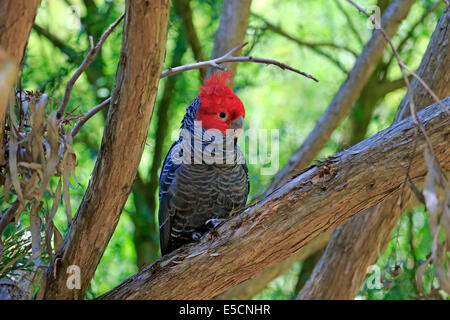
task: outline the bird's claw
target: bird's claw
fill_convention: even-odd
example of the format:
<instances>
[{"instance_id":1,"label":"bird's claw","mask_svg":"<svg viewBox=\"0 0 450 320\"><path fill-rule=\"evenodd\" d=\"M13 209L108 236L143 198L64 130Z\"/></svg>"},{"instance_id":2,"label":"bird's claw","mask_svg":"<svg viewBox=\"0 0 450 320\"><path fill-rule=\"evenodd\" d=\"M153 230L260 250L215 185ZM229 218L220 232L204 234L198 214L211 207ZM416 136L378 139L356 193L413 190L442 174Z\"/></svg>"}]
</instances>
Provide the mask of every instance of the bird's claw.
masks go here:
<instances>
[{"instance_id":1,"label":"bird's claw","mask_svg":"<svg viewBox=\"0 0 450 320\"><path fill-rule=\"evenodd\" d=\"M211 218L205 222L206 227L211 228L209 229L214 229L219 225L225 221L227 219L219 218Z\"/></svg>"},{"instance_id":2,"label":"bird's claw","mask_svg":"<svg viewBox=\"0 0 450 320\"><path fill-rule=\"evenodd\" d=\"M202 236L203 235L199 232L194 232L192 235L192 239L195 241L200 241L200 240Z\"/></svg>"}]
</instances>

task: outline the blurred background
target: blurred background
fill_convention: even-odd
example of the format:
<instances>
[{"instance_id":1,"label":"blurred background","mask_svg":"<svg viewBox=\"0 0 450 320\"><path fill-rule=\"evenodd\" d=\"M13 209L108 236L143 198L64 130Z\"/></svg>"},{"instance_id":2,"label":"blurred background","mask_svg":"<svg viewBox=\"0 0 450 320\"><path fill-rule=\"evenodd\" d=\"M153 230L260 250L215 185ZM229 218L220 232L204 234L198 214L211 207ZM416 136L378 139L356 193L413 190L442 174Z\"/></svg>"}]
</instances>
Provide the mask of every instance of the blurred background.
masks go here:
<instances>
[{"instance_id":1,"label":"blurred background","mask_svg":"<svg viewBox=\"0 0 450 320\"><path fill-rule=\"evenodd\" d=\"M257 0L252 3L246 38L249 42L242 54L278 60L315 76L319 83L273 66L245 63L239 64L234 83L235 91L246 107L246 129L278 129L280 133L280 169L304 140L330 102L347 75L372 32L366 23L367 19L344 1L336 0ZM87 294L86 298L91 299L111 289L143 267L160 257L157 217L157 181L161 164L173 140L171 133L179 127L185 109L197 95L202 76L198 69L166 78L161 81L145 149L134 186L116 230L103 256ZM124 10L124 1L84 0L42 0L29 41L24 62L22 88L26 90L39 90L58 100L63 97L65 84L84 58L90 46L89 35L96 42L103 32ZM319 155L321 159L353 144L387 127L392 123L395 112L406 91L397 65L390 49L386 49L383 57L350 114L334 133ZM381 288L373 284L370 275L358 294L357 299L408 299L418 294L414 276L416 268L430 250L431 242L426 215L422 206L413 211L405 212L392 237L386 252L379 257L377 264L381 270L388 270L384 284ZM121 47L121 25L110 36L93 62L74 87L68 110L77 113L85 113L111 95ZM392 40L397 47L403 60L411 69L416 70L444 6L438 1L418 0ZM87 187L101 142L107 109L88 121L73 142L77 157L76 180L72 180L71 200L73 208L77 208ZM209 0L189 0L193 24L198 35L202 55L207 59L211 56L215 33L219 24L223 1ZM254 299L290 299L296 296L320 255L320 251L307 259L294 264L287 273L271 281ZM163 68L196 62L197 54L191 48L180 14L187 15L187 10L177 10L173 5L170 19L165 63ZM260 165L249 165L252 196L271 179L271 175L260 175ZM62 205L55 217L56 226L64 233L68 230ZM366 9L375 4L383 10L389 2L385 0L361 1L357 3ZM425 277L425 285L433 280L431 273ZM403 271L396 275L397 266Z\"/></svg>"}]
</instances>

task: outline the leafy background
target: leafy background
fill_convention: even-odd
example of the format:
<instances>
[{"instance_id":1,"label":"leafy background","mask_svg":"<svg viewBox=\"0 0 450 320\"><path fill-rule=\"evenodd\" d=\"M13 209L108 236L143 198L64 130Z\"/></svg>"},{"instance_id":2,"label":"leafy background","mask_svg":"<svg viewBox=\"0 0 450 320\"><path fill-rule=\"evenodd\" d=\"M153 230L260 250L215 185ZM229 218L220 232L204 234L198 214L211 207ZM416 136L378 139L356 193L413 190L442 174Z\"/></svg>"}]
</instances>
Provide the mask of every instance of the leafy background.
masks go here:
<instances>
[{"instance_id":1,"label":"leafy background","mask_svg":"<svg viewBox=\"0 0 450 320\"><path fill-rule=\"evenodd\" d=\"M294 73L283 71L275 67L256 64L239 64L234 88L246 108L246 129L278 129L280 133L279 162L280 169L310 132L346 77L346 73L328 59L269 30L265 30L261 17L299 39L311 42L330 42L347 47L358 53L363 49L360 42L348 29L348 20L333 0L281 1L259 0L253 1L247 36L253 56L276 59L314 75L321 82L315 83ZM89 35L93 35L95 40L124 10L124 1L82 0L42 0L35 23L61 41L58 46L34 28L30 36L23 70L22 87L28 90L39 90L56 99L62 99L65 84L81 62L89 48ZM392 237L386 252L381 254L376 264L381 272L383 282L381 288L372 288L370 274L358 295L357 299L410 299L419 294L414 278L415 270L430 250L431 242L426 213L422 206L404 214ZM116 230L102 258L86 296L89 300L109 290L138 271L136 247L138 240L137 231L145 232L132 216L138 211L156 221L156 217L136 207L139 195L134 191L128 199ZM107 39L99 56L75 85L69 105L69 109L84 113L109 96L112 90L121 46L121 26ZM90 119L75 140L73 145L77 156L76 181L72 179L71 202L74 214L87 187L101 141L106 112ZM201 84L198 70L173 76L176 81L171 97L169 116L169 135L163 142L164 155L172 143L171 132L178 128L186 106L194 99ZM204 0L192 0L193 19L205 57L211 56L215 31L219 23L222 1ZM440 7L417 26L402 52L402 57L412 69L416 69L425 50L442 8ZM296 296L305 270L305 262L298 262L284 275L274 280L255 299L290 299ZM370 136L390 125L396 110L406 91L401 88L387 94L377 105L365 136ZM156 123L162 91L167 79L163 79L160 84L155 109L139 171L143 180L147 182L152 163L153 151L156 142ZM168 67L178 42L185 41L180 19L172 9L164 69ZM403 21L393 41L398 44L433 1L420 0L414 5L407 19ZM341 149L350 120L346 119L333 134L318 158L323 158ZM345 3L340 3L351 19L364 43L368 40L372 31L367 27L365 18ZM270 180L271 176L260 175L261 165L249 165L252 195ZM344 50L324 48L325 52L340 62L345 70L350 70L355 60L355 56ZM61 232L68 232L63 205L53 221ZM6 235L15 233L28 223L24 214L18 226L9 226ZM188 49L181 59L182 64L195 62L192 52ZM395 79L401 75L394 63L388 70L388 78ZM425 279L425 285L430 286L434 280L430 266ZM357 3L364 8L377 3L376 1L361 1ZM151 234L151 238L158 248L158 234ZM388 60L392 52L386 50L383 59ZM158 257L160 253L153 248L153 256ZM0 209L4 210L7 204L1 204Z\"/></svg>"}]
</instances>

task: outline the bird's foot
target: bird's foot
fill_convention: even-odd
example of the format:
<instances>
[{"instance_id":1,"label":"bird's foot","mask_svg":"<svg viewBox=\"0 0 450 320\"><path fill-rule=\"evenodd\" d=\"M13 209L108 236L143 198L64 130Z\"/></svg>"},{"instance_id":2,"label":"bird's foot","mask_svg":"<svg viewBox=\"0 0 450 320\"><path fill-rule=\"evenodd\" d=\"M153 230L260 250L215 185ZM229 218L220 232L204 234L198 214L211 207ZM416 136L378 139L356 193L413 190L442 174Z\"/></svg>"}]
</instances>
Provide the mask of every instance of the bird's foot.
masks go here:
<instances>
[{"instance_id":1,"label":"bird's foot","mask_svg":"<svg viewBox=\"0 0 450 320\"><path fill-rule=\"evenodd\" d=\"M200 241L200 240L202 236L203 235L199 232L194 232L192 235L192 239L195 241Z\"/></svg>"},{"instance_id":2,"label":"bird's foot","mask_svg":"<svg viewBox=\"0 0 450 320\"><path fill-rule=\"evenodd\" d=\"M216 217L217 218L212 218L206 221L205 224L209 229L214 229L225 221L227 219L222 218L218 218Z\"/></svg>"}]
</instances>

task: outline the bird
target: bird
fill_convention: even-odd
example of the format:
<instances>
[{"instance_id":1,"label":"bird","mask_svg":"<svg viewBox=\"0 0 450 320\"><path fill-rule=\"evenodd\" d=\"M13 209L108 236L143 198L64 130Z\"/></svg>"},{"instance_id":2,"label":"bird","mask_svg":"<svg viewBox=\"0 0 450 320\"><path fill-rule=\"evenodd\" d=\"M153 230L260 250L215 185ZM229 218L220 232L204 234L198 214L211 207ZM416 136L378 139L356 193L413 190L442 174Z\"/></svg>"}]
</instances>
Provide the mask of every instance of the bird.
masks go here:
<instances>
[{"instance_id":1,"label":"bird","mask_svg":"<svg viewBox=\"0 0 450 320\"><path fill-rule=\"evenodd\" d=\"M200 86L199 93L191 104L187 108L181 123L180 137L173 143L166 156L162 166L159 182L159 210L158 215L160 234L161 255L169 253L187 243L198 241L205 232L214 228L239 209L245 207L250 189L247 167L244 156L237 143L239 136L243 132L245 113L245 109L242 102L228 84L231 72L217 71Z\"/></svg>"}]
</instances>

